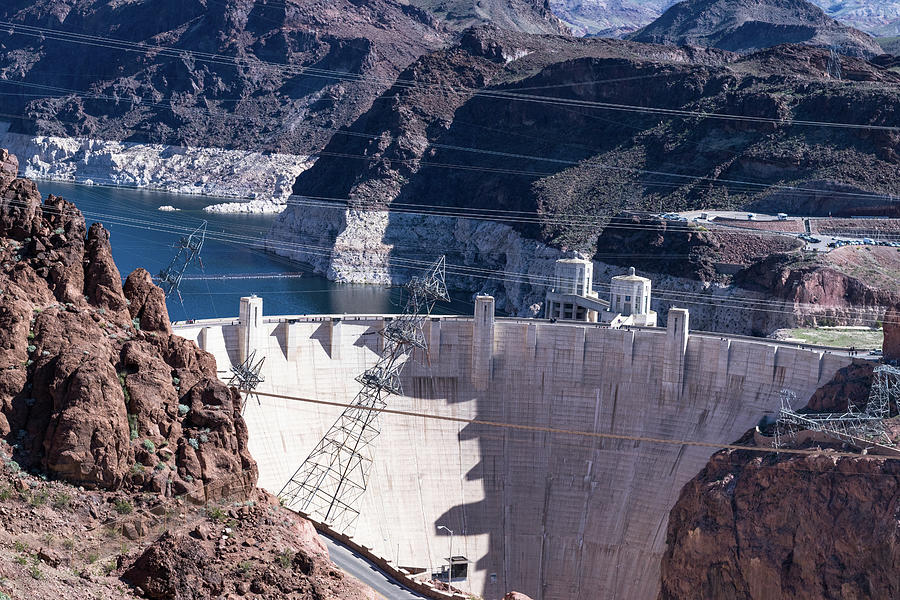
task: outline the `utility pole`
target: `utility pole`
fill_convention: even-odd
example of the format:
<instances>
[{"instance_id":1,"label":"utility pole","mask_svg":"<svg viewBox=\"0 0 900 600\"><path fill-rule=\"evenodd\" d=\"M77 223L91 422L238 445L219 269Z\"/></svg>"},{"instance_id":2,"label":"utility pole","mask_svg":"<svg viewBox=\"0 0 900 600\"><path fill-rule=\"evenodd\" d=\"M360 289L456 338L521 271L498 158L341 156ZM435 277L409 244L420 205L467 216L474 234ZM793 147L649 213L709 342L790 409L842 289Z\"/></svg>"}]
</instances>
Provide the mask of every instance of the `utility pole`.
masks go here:
<instances>
[{"instance_id":1,"label":"utility pole","mask_svg":"<svg viewBox=\"0 0 900 600\"><path fill-rule=\"evenodd\" d=\"M453 555L452 551L453 531L445 526L439 526L438 529L442 529L446 531L450 534L449 543L448 571L448 585L450 585L452 580Z\"/></svg>"}]
</instances>

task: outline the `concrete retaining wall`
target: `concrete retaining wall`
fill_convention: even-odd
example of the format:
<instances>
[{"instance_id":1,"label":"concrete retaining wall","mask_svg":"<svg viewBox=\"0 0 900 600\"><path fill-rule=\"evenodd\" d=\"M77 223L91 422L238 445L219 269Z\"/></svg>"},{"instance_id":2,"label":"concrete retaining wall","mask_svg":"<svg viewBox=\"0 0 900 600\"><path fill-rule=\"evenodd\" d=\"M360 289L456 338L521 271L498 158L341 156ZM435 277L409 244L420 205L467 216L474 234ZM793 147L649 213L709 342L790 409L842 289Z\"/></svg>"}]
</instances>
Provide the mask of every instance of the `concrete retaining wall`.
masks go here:
<instances>
[{"instance_id":1,"label":"concrete retaining wall","mask_svg":"<svg viewBox=\"0 0 900 600\"><path fill-rule=\"evenodd\" d=\"M664 549L668 513L682 486L704 466L712 449L514 430L384 415L371 480L353 538L394 563L440 572L451 553L470 559L468 582L453 585L492 600L515 588L537 600L648 599L658 594L659 560ZM520 320L431 319L426 325L429 353L415 352L403 375L404 396L390 400L390 408L517 424L658 438L731 443L778 408L777 391L787 387L805 399L850 361L849 356L770 342L687 334L686 314L683 331L659 329L619 330L586 325ZM383 317L344 317L338 322L328 318L265 319L258 352L266 354L261 391L349 403L359 388L353 378L376 361ZM339 408L264 397L246 407L251 451L260 465L260 485L277 494L340 412ZM190 324L176 328L178 334L201 341L225 371L240 358L238 327L227 322ZM440 526L456 532L451 541Z\"/></svg>"}]
</instances>

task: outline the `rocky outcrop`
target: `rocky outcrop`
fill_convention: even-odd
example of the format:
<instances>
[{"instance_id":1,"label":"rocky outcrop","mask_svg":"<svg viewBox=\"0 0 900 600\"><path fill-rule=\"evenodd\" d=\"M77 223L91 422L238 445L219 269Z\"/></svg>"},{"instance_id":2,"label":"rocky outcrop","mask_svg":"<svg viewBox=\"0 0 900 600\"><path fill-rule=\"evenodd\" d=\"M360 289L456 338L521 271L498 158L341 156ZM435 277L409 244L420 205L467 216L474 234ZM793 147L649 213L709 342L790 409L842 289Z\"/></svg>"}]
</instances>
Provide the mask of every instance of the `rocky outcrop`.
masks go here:
<instances>
[{"instance_id":1,"label":"rocky outcrop","mask_svg":"<svg viewBox=\"0 0 900 600\"><path fill-rule=\"evenodd\" d=\"M900 594L900 579L893 568L900 560L900 530L896 521L900 462L872 457L834 457L825 452L810 456L766 455L732 450L715 453L704 470L685 486L669 518L666 552L662 560L660 600L704 598L732 598L736 600L851 598L894 598Z\"/></svg>"},{"instance_id":2,"label":"rocky outcrop","mask_svg":"<svg viewBox=\"0 0 900 600\"><path fill-rule=\"evenodd\" d=\"M734 279L735 284L749 290L761 293L769 298L780 300L799 314L804 314L810 322L861 325L873 325L883 319L886 309L900 302L900 295L894 285L874 286L864 279L849 275L815 258L811 259L793 254L776 253L752 265L738 273Z\"/></svg>"},{"instance_id":3,"label":"rocky outcrop","mask_svg":"<svg viewBox=\"0 0 900 600\"><path fill-rule=\"evenodd\" d=\"M856 409L864 409L868 399L873 378L874 364L870 361L854 361L851 365L839 369L831 380L816 391L810 399L807 406L811 411L841 413L847 411L850 406Z\"/></svg>"},{"instance_id":4,"label":"rocky outcrop","mask_svg":"<svg viewBox=\"0 0 900 600\"><path fill-rule=\"evenodd\" d=\"M854 56L873 57L882 53L880 47L869 35L836 22L818 7L804 0L688 0L674 5L655 21L628 37L635 41L650 43L705 46L740 52L752 51L784 44L807 44L826 48L836 47L840 53Z\"/></svg>"},{"instance_id":5,"label":"rocky outcrop","mask_svg":"<svg viewBox=\"0 0 900 600\"><path fill-rule=\"evenodd\" d=\"M883 349L883 353L886 360L895 361L900 361L900 305L894 305L888 309L884 317L883 326L884 336Z\"/></svg>"},{"instance_id":6,"label":"rocky outcrop","mask_svg":"<svg viewBox=\"0 0 900 600\"><path fill-rule=\"evenodd\" d=\"M131 318L137 321L141 329L147 331L171 334L171 323L168 318L164 292L152 282L152 276L144 269L138 268L127 277L124 286L124 292L129 300L128 308Z\"/></svg>"},{"instance_id":7,"label":"rocky outcrop","mask_svg":"<svg viewBox=\"0 0 900 600\"><path fill-rule=\"evenodd\" d=\"M375 600L375 593L335 568L311 524L280 506L276 498L256 488L257 466L247 450L248 430L240 413L241 401L238 391L218 381L215 358L184 338L172 335L163 293L142 268L130 274L124 287L110 251L109 233L97 222L86 231L84 218L74 205L52 195L44 204L31 181L16 179L15 158L4 151L0 153L0 341L0 477L4 505L0 513L0 562L11 564L30 564L30 578L16 567L12 589L17 597L139 597L202 600L246 595L328 600ZM73 585L72 571L82 575Z\"/></svg>"},{"instance_id":8,"label":"rocky outcrop","mask_svg":"<svg viewBox=\"0 0 900 600\"><path fill-rule=\"evenodd\" d=\"M504 596L503 600L532 600L530 597L518 592L509 592Z\"/></svg>"},{"instance_id":9,"label":"rocky outcrop","mask_svg":"<svg viewBox=\"0 0 900 600\"><path fill-rule=\"evenodd\" d=\"M296 597L335 600L374 600L377 596L332 567L329 562L327 551L310 523L285 510L276 510L277 500L270 496L262 496L260 503L240 510L240 527L230 527L212 520L202 522L189 531L166 532L146 549L123 574L123 579L142 590L146 597L158 600L182 600L252 594L261 597ZM231 555L240 549L242 561L236 561ZM277 522L273 517L276 511L280 518Z\"/></svg>"},{"instance_id":10,"label":"rocky outcrop","mask_svg":"<svg viewBox=\"0 0 900 600\"><path fill-rule=\"evenodd\" d=\"M15 178L15 162L4 152L0 191L5 206L0 215L0 330L5 341L2 353L5 363L0 380L0 432L15 448L15 459L24 466L85 487L149 492L209 499L253 489L257 469L247 449L247 431L239 412L239 395L218 381L213 357L171 333L164 297L143 269L130 275L124 290L110 250L108 232L98 223L86 231L84 218L72 204L51 195L43 204L34 183Z\"/></svg>"}]
</instances>

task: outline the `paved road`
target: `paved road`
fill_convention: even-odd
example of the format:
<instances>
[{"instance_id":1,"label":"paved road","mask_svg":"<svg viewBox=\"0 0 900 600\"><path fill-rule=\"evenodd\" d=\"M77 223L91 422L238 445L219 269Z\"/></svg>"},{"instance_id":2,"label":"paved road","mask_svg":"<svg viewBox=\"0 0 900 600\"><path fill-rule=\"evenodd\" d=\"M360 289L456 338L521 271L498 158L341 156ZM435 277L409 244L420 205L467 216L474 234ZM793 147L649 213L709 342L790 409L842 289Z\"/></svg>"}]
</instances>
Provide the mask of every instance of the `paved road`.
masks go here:
<instances>
[{"instance_id":1,"label":"paved road","mask_svg":"<svg viewBox=\"0 0 900 600\"><path fill-rule=\"evenodd\" d=\"M345 572L355 577L373 589L385 600L418 600L426 597L410 591L403 587L363 557L332 540L320 533L320 537L327 547L333 562Z\"/></svg>"}]
</instances>

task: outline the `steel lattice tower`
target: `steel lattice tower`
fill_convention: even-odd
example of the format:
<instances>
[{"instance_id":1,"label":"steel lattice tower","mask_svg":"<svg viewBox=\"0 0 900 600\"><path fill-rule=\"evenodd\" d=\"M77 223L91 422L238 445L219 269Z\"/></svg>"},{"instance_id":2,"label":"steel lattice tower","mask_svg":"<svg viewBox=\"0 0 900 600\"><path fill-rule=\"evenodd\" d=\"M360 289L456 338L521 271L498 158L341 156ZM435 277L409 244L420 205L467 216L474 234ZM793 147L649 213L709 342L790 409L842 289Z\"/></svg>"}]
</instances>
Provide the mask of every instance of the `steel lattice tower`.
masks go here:
<instances>
[{"instance_id":1,"label":"steel lattice tower","mask_svg":"<svg viewBox=\"0 0 900 600\"><path fill-rule=\"evenodd\" d=\"M233 375L228 384L235 387L244 394L241 410L242 414L248 402L252 396L259 402L258 396L255 392L255 388L266 379L261 375L261 370L266 357L263 357L256 361L256 350L253 350L244 362L236 366L230 367Z\"/></svg>"},{"instance_id":2,"label":"steel lattice tower","mask_svg":"<svg viewBox=\"0 0 900 600\"><path fill-rule=\"evenodd\" d=\"M895 403L900 413L900 369L887 365L880 365L874 369L873 381L867 403L861 412L848 402L847 410L842 413L801 413L791 406L796 403L796 394L789 390L780 391L781 407L775 431L775 447L781 447L786 439L790 439L801 430L818 431L843 442L860 447L865 447L877 444L876 439L884 438L884 442L891 444L890 439L886 436L883 421L891 416L891 405Z\"/></svg>"},{"instance_id":3,"label":"steel lattice tower","mask_svg":"<svg viewBox=\"0 0 900 600\"><path fill-rule=\"evenodd\" d=\"M449 301L445 280L445 260L442 256L422 277L413 277L407 285L408 299L403 313L388 322L382 331L384 347L376 364L355 379L362 387L357 395L278 494L285 506L303 512L341 532L346 531L354 524L359 514L358 501L365 492L373 459L372 442L379 434L379 415L389 395L402 395L400 375L407 358L414 348L426 349L423 325L430 315L437 300Z\"/></svg>"},{"instance_id":4,"label":"steel lattice tower","mask_svg":"<svg viewBox=\"0 0 900 600\"><path fill-rule=\"evenodd\" d=\"M205 240L207 221L204 220L199 227L187 236L182 238L177 246L178 250L175 256L166 268L157 275L158 286L163 289L167 298L174 290L181 298L179 287L187 268L195 259L199 261L199 255Z\"/></svg>"}]
</instances>

